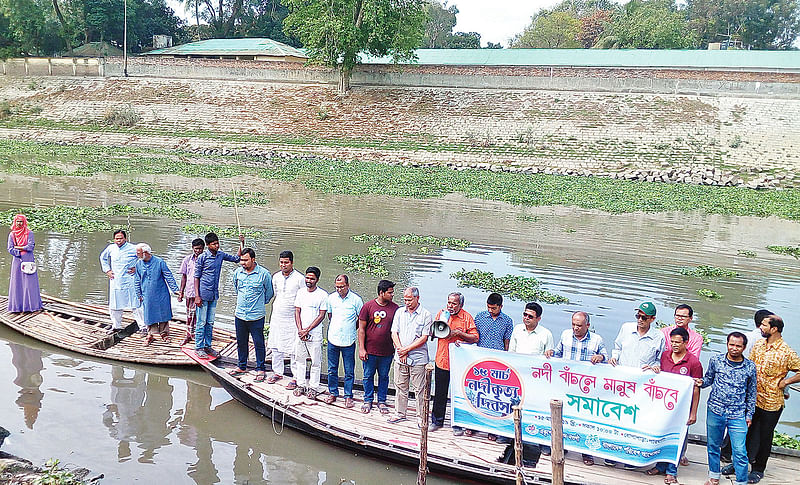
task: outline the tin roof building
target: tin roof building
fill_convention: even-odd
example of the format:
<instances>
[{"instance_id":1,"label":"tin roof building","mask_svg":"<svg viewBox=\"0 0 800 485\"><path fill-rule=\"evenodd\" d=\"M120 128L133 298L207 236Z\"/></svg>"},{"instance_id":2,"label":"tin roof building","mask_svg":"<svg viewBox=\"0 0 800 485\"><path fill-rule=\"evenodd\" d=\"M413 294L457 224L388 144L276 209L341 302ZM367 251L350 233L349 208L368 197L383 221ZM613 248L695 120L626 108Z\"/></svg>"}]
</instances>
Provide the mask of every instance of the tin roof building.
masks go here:
<instances>
[{"instance_id":1,"label":"tin roof building","mask_svg":"<svg viewBox=\"0 0 800 485\"><path fill-rule=\"evenodd\" d=\"M236 39L212 39L184 44L172 47L150 51L145 55L152 56L161 56L177 58L204 58L267 61L304 62L309 58L300 50L285 44L266 38L240 38Z\"/></svg>"}]
</instances>

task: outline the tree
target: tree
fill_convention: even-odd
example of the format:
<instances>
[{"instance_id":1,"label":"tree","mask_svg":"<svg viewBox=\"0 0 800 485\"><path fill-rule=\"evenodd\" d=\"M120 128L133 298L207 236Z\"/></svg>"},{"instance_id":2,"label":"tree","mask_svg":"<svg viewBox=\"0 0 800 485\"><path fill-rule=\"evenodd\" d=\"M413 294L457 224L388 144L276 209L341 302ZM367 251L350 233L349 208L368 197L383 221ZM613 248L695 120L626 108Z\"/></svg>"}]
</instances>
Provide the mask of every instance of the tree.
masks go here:
<instances>
[{"instance_id":1,"label":"tree","mask_svg":"<svg viewBox=\"0 0 800 485\"><path fill-rule=\"evenodd\" d=\"M711 42L718 42L726 40L739 40L745 45L759 49L790 49L800 33L800 3L796 0L703 0L688 0L686 9L688 14L690 28L695 32L702 47L706 47Z\"/></svg>"},{"instance_id":2,"label":"tree","mask_svg":"<svg viewBox=\"0 0 800 485\"><path fill-rule=\"evenodd\" d=\"M359 61L359 52L378 56L391 55L395 61L415 59L414 49L421 45L426 18L425 10L426 0L284 0L290 11L284 22L284 29L288 35L296 35L306 49L312 61L338 68L340 74L339 91L343 93L349 90L352 70Z\"/></svg>"},{"instance_id":3,"label":"tree","mask_svg":"<svg viewBox=\"0 0 800 485\"><path fill-rule=\"evenodd\" d=\"M455 49L480 49L481 35L476 32L457 32L449 35L447 39L446 48Z\"/></svg>"},{"instance_id":4,"label":"tree","mask_svg":"<svg viewBox=\"0 0 800 485\"><path fill-rule=\"evenodd\" d=\"M596 10L581 18L580 19L580 27L577 36L577 41L585 48L589 48L594 47L610 26L612 21L612 12L609 10Z\"/></svg>"},{"instance_id":5,"label":"tree","mask_svg":"<svg viewBox=\"0 0 800 485\"><path fill-rule=\"evenodd\" d=\"M683 49L693 47L696 43L696 36L689 30L687 20L682 12L678 11L673 0L632 0L620 9L615 16L610 30L615 41L613 46L618 48L657 49Z\"/></svg>"},{"instance_id":6,"label":"tree","mask_svg":"<svg viewBox=\"0 0 800 485\"><path fill-rule=\"evenodd\" d=\"M535 15L530 25L512 41L511 47L516 48L577 48L581 46L576 39L580 28L580 21L568 12L558 11L549 13Z\"/></svg>"},{"instance_id":7,"label":"tree","mask_svg":"<svg viewBox=\"0 0 800 485\"><path fill-rule=\"evenodd\" d=\"M447 7L446 1L444 5L435 0L429 0L425 8L428 18L424 31L424 43L421 45L426 48L445 48L455 26L457 22L456 16L459 12L455 5Z\"/></svg>"}]
</instances>

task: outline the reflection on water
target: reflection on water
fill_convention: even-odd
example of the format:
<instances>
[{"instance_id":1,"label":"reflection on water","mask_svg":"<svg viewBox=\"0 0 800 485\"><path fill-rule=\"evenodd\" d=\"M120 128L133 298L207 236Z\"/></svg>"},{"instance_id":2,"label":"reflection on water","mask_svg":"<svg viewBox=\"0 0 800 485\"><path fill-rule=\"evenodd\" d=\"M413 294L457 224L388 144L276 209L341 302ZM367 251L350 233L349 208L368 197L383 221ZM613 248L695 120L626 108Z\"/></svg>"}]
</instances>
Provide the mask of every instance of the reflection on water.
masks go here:
<instances>
[{"instance_id":1,"label":"reflection on water","mask_svg":"<svg viewBox=\"0 0 800 485\"><path fill-rule=\"evenodd\" d=\"M9 343L12 356L10 361L18 373L13 383L20 387L18 397L15 402L23 412L26 427L32 431L42 405L42 400L44 396L40 389L42 382L41 372L43 369L42 354L40 350L13 343Z\"/></svg>"},{"instance_id":2,"label":"reflection on water","mask_svg":"<svg viewBox=\"0 0 800 485\"><path fill-rule=\"evenodd\" d=\"M322 269L321 287L332 291L334 276L342 271L334 256L364 251L368 244L352 242L350 236L363 233L416 234L457 237L475 241L469 250L420 253L416 247L400 246L387 268L400 288L410 283L420 288L422 305L433 312L443 307L448 293L458 288L448 275L463 268L537 277L546 289L569 297L569 305L545 305L542 323L556 335L569 327L569 313L581 309L591 314L592 327L611 345L621 323L632 320L635 307L643 300L655 301L659 320L672 324L672 309L681 302L694 306L696 327L706 330L712 342L703 350L702 361L724 348L724 336L731 330L751 330L753 311L766 307L782 315L787 323L784 339L800 351L800 335L793 320L800 283L796 260L766 252L765 245L795 245L800 235L800 224L791 221L687 213L645 214L609 214L564 207L522 208L450 195L442 199L417 201L377 196L351 197L318 194L286 183L247 179L248 189L259 191L270 200L270 206L240 208L242 224L266 232L266 239L252 242L260 264L276 272L278 252L291 248L298 270L314 264ZM374 483L373 470L387 467L287 431L277 438L268 421L234 402L200 372L114 366L55 354L42 356L28 340L0 328L0 338L16 343L0 346L1 410L24 410L20 430L36 428L36 433L18 433L17 444L59 456L47 439L51 433L76 445L86 438L67 423L86 422L93 441L87 462L98 460L120 476L139 476L154 465L177 482L215 483L250 482L338 483L339 476ZM105 233L63 235L37 232L37 260L41 287L48 293L78 301L106 304L107 282L96 258L111 236ZM53 178L46 185L34 179L9 175L0 194L0 209L24 204L51 205L56 203L107 204L130 201L122 194L109 194L104 190L125 176L102 176L95 179ZM130 241L147 241L176 273L182 257L190 252L190 241L201 234L183 234L180 222L144 217L114 222L130 228ZM704 264L735 269L741 276L730 280L701 280L679 275L681 267ZM229 280L236 265L224 265L217 321L230 321L235 301ZM234 210L207 203L190 207L202 216L202 223L229 226L235 219ZM172 177L165 182L179 189L217 188L228 191L230 180L201 181ZM782 415L779 429L793 435L800 433L800 406L791 405L800 395L795 395ZM351 276L352 289L366 300L374 298L377 278L356 274ZM465 287L466 310L473 314L485 309L486 292ZM410 469L393 469L380 476L388 482L414 481ZM503 310L519 324L524 302L506 301ZM0 258L0 293L7 291L9 258ZM696 294L701 288L711 288L724 295L721 300L707 301ZM692 432L703 433L705 409L702 403ZM737 256L738 250L756 251L756 259ZM237 242L223 239L222 249L234 250ZM175 314L183 312L183 305L175 302Z\"/></svg>"}]
</instances>

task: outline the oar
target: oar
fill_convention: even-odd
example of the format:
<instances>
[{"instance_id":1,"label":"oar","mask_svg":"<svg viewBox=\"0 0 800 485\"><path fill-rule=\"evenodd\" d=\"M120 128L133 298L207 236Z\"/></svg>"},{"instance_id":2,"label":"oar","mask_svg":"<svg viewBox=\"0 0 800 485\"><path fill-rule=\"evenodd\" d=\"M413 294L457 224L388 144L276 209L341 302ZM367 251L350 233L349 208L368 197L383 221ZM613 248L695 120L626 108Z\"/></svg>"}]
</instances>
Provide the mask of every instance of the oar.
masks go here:
<instances>
[{"instance_id":1,"label":"oar","mask_svg":"<svg viewBox=\"0 0 800 485\"><path fill-rule=\"evenodd\" d=\"M54 322L60 326L69 333L69 334L78 339L83 340L83 336L77 334L73 329L68 326L63 322L47 311L42 311L43 314L48 316Z\"/></svg>"},{"instance_id":2,"label":"oar","mask_svg":"<svg viewBox=\"0 0 800 485\"><path fill-rule=\"evenodd\" d=\"M231 184L233 192L233 196L234 206L238 232L239 237L241 238L242 233L239 215L238 212L238 205L236 195L236 191L232 177L231 180ZM240 249L244 249L244 243L240 241Z\"/></svg>"}]
</instances>

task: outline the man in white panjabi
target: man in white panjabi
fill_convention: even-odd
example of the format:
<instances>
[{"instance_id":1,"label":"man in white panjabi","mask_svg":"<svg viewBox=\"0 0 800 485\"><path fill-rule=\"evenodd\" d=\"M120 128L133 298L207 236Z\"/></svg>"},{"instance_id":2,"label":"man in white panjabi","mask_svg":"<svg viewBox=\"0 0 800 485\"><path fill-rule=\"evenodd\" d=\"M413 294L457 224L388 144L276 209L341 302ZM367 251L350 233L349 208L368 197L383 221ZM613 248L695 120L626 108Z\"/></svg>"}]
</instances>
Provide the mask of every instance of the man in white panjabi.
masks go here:
<instances>
[{"instance_id":1,"label":"man in white panjabi","mask_svg":"<svg viewBox=\"0 0 800 485\"><path fill-rule=\"evenodd\" d=\"M113 235L114 242L108 245L102 252L100 256L101 267L109 279L109 308L112 325L112 331L123 328L122 320L123 310L132 310L133 316L140 328L144 328L142 308L136 292L134 271L137 259L136 246L127 242L127 236L124 230L116 230Z\"/></svg>"},{"instance_id":2,"label":"man in white panjabi","mask_svg":"<svg viewBox=\"0 0 800 485\"><path fill-rule=\"evenodd\" d=\"M270 321L268 344L271 354L273 374L268 378L267 383L272 384L278 381L285 375L285 357L292 355L298 330L295 321L295 301L298 291L306 288L305 277L293 268L293 253L289 251L282 251L279 255L279 264L280 270L272 276L272 282L275 298L272 304L272 310Z\"/></svg>"}]
</instances>

